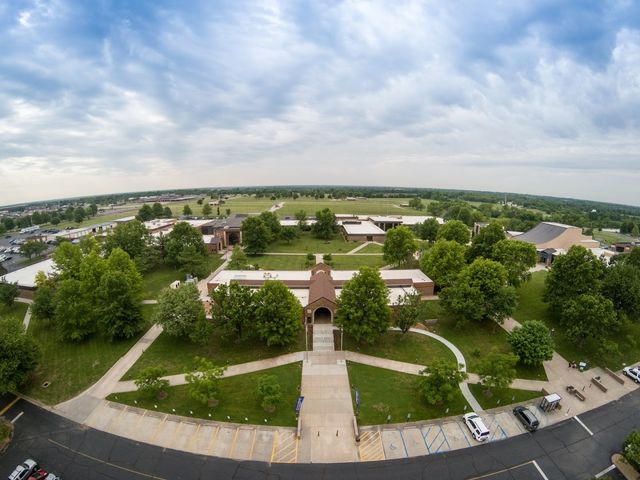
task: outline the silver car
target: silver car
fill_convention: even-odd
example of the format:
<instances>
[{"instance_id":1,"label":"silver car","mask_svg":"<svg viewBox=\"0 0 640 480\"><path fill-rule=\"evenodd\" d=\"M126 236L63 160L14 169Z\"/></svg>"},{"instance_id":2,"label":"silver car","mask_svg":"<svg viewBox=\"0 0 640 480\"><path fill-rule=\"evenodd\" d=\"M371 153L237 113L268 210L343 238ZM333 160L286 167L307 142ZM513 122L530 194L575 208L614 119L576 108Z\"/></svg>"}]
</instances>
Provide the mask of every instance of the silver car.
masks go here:
<instances>
[{"instance_id":1,"label":"silver car","mask_svg":"<svg viewBox=\"0 0 640 480\"><path fill-rule=\"evenodd\" d=\"M23 480L27 478L34 472L38 469L38 464L32 459L26 459L22 464L17 466L11 474L9 475L8 480Z\"/></svg>"},{"instance_id":2,"label":"silver car","mask_svg":"<svg viewBox=\"0 0 640 480\"><path fill-rule=\"evenodd\" d=\"M633 380L637 383L640 382L640 368L636 367L625 367L623 370L624 375L625 375Z\"/></svg>"}]
</instances>

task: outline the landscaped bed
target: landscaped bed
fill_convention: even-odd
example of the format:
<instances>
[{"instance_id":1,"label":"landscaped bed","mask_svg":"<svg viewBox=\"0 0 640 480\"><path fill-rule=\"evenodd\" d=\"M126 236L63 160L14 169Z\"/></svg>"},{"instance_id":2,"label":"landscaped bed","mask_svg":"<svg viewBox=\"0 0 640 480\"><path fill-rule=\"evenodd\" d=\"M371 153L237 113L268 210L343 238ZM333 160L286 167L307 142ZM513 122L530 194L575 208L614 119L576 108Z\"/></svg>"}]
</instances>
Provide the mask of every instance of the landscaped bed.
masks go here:
<instances>
[{"instance_id":1,"label":"landscaped bed","mask_svg":"<svg viewBox=\"0 0 640 480\"><path fill-rule=\"evenodd\" d=\"M153 405L157 405L159 411L176 414L226 422L262 424L284 426L296 426L296 421L294 409L299 393L302 366L301 362L247 374L220 379L220 389L219 404L214 407L209 407L192 399L189 394L189 385L184 385L166 388L167 398L160 400L134 392L111 394L107 399L113 401L151 410L156 410ZM278 379L282 393L282 399L274 413L267 413L260 405L261 401L256 391L258 380L262 375L275 375Z\"/></svg>"},{"instance_id":2,"label":"landscaped bed","mask_svg":"<svg viewBox=\"0 0 640 480\"><path fill-rule=\"evenodd\" d=\"M544 396L541 392L507 388L495 388L490 390L490 395L486 395L486 389L483 385L477 384L469 384L469 389L484 410L512 404L527 404L530 400Z\"/></svg>"},{"instance_id":3,"label":"landscaped bed","mask_svg":"<svg viewBox=\"0 0 640 480\"><path fill-rule=\"evenodd\" d=\"M207 358L216 365L222 366L243 363L278 356L283 354L305 350L304 330L300 331L294 343L285 347L267 347L263 341L255 337L238 343L233 340L226 341L221 338L220 330L215 329L211 336L208 343L204 345L196 344L187 339L176 338L162 333L125 375L123 379L128 380L136 378L140 371L151 366L165 368L168 375L189 372L193 367L194 357L198 356Z\"/></svg>"},{"instance_id":4,"label":"landscaped bed","mask_svg":"<svg viewBox=\"0 0 640 480\"><path fill-rule=\"evenodd\" d=\"M161 290L168 287L173 282L177 280L185 281L185 274L179 270L167 265L161 265L143 275L143 299L156 299ZM213 271L221 265L223 261L220 255L209 255L207 268L209 272Z\"/></svg>"},{"instance_id":5,"label":"landscaped bed","mask_svg":"<svg viewBox=\"0 0 640 480\"><path fill-rule=\"evenodd\" d=\"M388 416L391 416L390 423L398 423L431 419L460 414L464 413L465 400L460 391L456 391L454 400L445 404L431 406L424 401L417 388L418 376L383 369L351 362L348 362L349 381L352 387L352 397L354 401L354 412L356 408L354 388L358 387L360 402L358 421L359 425L373 425L387 423Z\"/></svg>"},{"instance_id":6,"label":"landscaped bed","mask_svg":"<svg viewBox=\"0 0 640 480\"><path fill-rule=\"evenodd\" d=\"M103 337L95 336L85 341L77 343L60 341L54 328L35 320L30 321L29 333L40 347L42 355L34 373L31 382L21 390L25 394L48 404L55 404L73 397L90 386L102 377L117 360L127 352L146 331L150 325L149 321L155 305L143 305L142 307L147 323L141 333L134 338L122 341L111 342ZM47 388L42 387L43 382L51 382Z\"/></svg>"},{"instance_id":7,"label":"landscaped bed","mask_svg":"<svg viewBox=\"0 0 640 480\"><path fill-rule=\"evenodd\" d=\"M422 365L426 365L437 359L445 359L455 364L455 356L444 344L427 336L410 332L404 334L400 332L390 331L382 335L375 343L370 345L365 343L357 344L349 335L344 335L344 349L373 356ZM340 331L335 331L336 349L340 349Z\"/></svg>"}]
</instances>

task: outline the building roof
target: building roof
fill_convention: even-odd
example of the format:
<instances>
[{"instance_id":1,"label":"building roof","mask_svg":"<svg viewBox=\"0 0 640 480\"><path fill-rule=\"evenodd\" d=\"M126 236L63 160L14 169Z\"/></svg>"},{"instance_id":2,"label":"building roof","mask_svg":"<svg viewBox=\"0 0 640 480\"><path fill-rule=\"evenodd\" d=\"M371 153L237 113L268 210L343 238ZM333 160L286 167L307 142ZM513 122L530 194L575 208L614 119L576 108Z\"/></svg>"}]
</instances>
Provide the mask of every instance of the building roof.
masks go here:
<instances>
[{"instance_id":1,"label":"building roof","mask_svg":"<svg viewBox=\"0 0 640 480\"><path fill-rule=\"evenodd\" d=\"M312 303L322 298L335 303L336 297L335 287L332 280L330 273L325 270L320 269L313 274L310 281L309 290L309 295L308 302Z\"/></svg>"},{"instance_id":2,"label":"building roof","mask_svg":"<svg viewBox=\"0 0 640 480\"><path fill-rule=\"evenodd\" d=\"M354 223L343 222L342 226L348 235L383 235L386 233L384 231L373 223L369 221L362 221L364 222Z\"/></svg>"},{"instance_id":3,"label":"building roof","mask_svg":"<svg viewBox=\"0 0 640 480\"><path fill-rule=\"evenodd\" d=\"M445 223L443 219L439 217L427 216L406 216L402 215L402 225L412 226L423 223L429 219L435 218L437 222L441 225Z\"/></svg>"},{"instance_id":4,"label":"building roof","mask_svg":"<svg viewBox=\"0 0 640 480\"><path fill-rule=\"evenodd\" d=\"M35 281L36 275L39 271L43 271L47 275L54 273L54 267L55 265L53 259L49 259L28 266L18 270L8 273L1 278L10 283L17 283L19 287L31 288L35 288Z\"/></svg>"},{"instance_id":5,"label":"building roof","mask_svg":"<svg viewBox=\"0 0 640 480\"><path fill-rule=\"evenodd\" d=\"M539 244L549 242L563 234L568 229L579 228L567 225L551 222L541 222L534 228L520 235L514 236L513 239L534 244Z\"/></svg>"},{"instance_id":6,"label":"building roof","mask_svg":"<svg viewBox=\"0 0 640 480\"><path fill-rule=\"evenodd\" d=\"M137 218L134 216L126 216L128 217L124 217L114 220L114 222L119 223L126 223L134 220Z\"/></svg>"}]
</instances>

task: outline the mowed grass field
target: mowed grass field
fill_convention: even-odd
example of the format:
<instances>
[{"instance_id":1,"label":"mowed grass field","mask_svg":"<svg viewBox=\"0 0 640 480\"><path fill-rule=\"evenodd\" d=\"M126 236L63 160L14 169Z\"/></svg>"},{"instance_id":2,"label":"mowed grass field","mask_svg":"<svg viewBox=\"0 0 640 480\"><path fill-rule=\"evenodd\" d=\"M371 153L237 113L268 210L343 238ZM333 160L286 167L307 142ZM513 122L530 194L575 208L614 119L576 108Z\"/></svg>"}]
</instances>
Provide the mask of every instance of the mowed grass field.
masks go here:
<instances>
[{"instance_id":1,"label":"mowed grass field","mask_svg":"<svg viewBox=\"0 0 640 480\"><path fill-rule=\"evenodd\" d=\"M0 305L0 317L12 317L18 319L22 322L26 313L28 309L29 305L24 303L14 301L14 303L10 306Z\"/></svg>"},{"instance_id":2,"label":"mowed grass field","mask_svg":"<svg viewBox=\"0 0 640 480\"><path fill-rule=\"evenodd\" d=\"M52 405L74 397L100 379L118 359L124 355L150 327L150 321L155 305L142 305L142 311L147 323L137 336L131 339L112 342L100 336L94 336L87 340L80 342L64 342L60 340L54 327L32 319L28 332L36 341L40 347L42 355L29 384L24 387L21 392L47 404ZM47 389L41 386L46 381L51 382Z\"/></svg>"},{"instance_id":3,"label":"mowed grass field","mask_svg":"<svg viewBox=\"0 0 640 480\"><path fill-rule=\"evenodd\" d=\"M337 270L357 270L363 266L367 266L375 268L385 267L386 263L381 255L333 255L332 260L333 268Z\"/></svg>"},{"instance_id":4,"label":"mowed grass field","mask_svg":"<svg viewBox=\"0 0 640 480\"><path fill-rule=\"evenodd\" d=\"M408 421L417 421L456 415L463 413L466 402L459 389L455 391L453 400L439 405L429 405L422 397L417 387L418 376L373 367L348 361L347 365L349 377L349 381L352 386L352 398L356 412L355 397L355 387L359 389L360 405L358 419L359 425L368 425L385 424L390 415L390 423L400 423Z\"/></svg>"},{"instance_id":5,"label":"mowed grass field","mask_svg":"<svg viewBox=\"0 0 640 480\"><path fill-rule=\"evenodd\" d=\"M282 240L278 240L268 245L266 252L270 253L347 253L362 244L364 242L347 242L340 234L336 234L333 239L329 240L318 239L312 236L310 232L300 232L299 237L289 242Z\"/></svg>"},{"instance_id":6,"label":"mowed grass field","mask_svg":"<svg viewBox=\"0 0 640 480\"><path fill-rule=\"evenodd\" d=\"M299 393L302 366L299 362L295 363L247 374L220 379L220 386L219 405L211 407L196 401L191 398L188 385L177 386L166 389L168 396L161 400L134 392L111 394L109 400L143 408L181 415L227 422L243 423L284 426L296 426L296 419L294 409ZM264 375L275 375L281 388L282 397L275 411L271 413L265 411L260 405L262 400L256 391L259 378Z\"/></svg>"},{"instance_id":7,"label":"mowed grass field","mask_svg":"<svg viewBox=\"0 0 640 480\"><path fill-rule=\"evenodd\" d=\"M507 388L495 388L488 391L483 385L477 384L469 384L469 388L471 392L478 401L483 409L488 409L495 408L506 405L526 403L530 400L544 396L541 392Z\"/></svg>"},{"instance_id":8,"label":"mowed grass field","mask_svg":"<svg viewBox=\"0 0 640 480\"><path fill-rule=\"evenodd\" d=\"M259 269L266 270L305 270L309 268L306 265L306 255L255 255L253 256L248 256L248 263Z\"/></svg>"}]
</instances>

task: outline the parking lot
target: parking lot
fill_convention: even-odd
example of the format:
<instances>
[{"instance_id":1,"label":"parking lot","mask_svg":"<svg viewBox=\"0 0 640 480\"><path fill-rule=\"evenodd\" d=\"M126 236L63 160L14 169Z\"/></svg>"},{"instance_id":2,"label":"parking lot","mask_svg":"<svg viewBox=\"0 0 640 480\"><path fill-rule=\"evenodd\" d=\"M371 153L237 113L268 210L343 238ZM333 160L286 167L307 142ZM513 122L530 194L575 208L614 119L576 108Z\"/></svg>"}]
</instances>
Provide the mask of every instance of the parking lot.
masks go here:
<instances>
[{"instance_id":1,"label":"parking lot","mask_svg":"<svg viewBox=\"0 0 640 480\"><path fill-rule=\"evenodd\" d=\"M19 251L20 244L32 238L37 238L42 235L48 235L48 233L43 233L41 229L37 231L23 234L14 232L0 235L0 258L3 256L10 257L0 263L7 272L11 272L24 267L28 259L20 254ZM48 255L53 251L55 244L49 244L47 250L43 253L44 257ZM9 249L13 251L6 251Z\"/></svg>"},{"instance_id":2,"label":"parking lot","mask_svg":"<svg viewBox=\"0 0 640 480\"><path fill-rule=\"evenodd\" d=\"M363 427L361 431L361 440L359 446L360 460L366 461L407 458L462 449L482 443L476 441L462 419L463 418L452 418L420 424L409 424L369 427ZM503 410L495 411L491 413L483 412L480 415L490 432L488 443L506 439L526 432L521 423L514 417L510 406ZM549 422L546 414L540 410L536 404L531 403L526 405L536 416L540 423L540 427L546 426Z\"/></svg>"}]
</instances>

